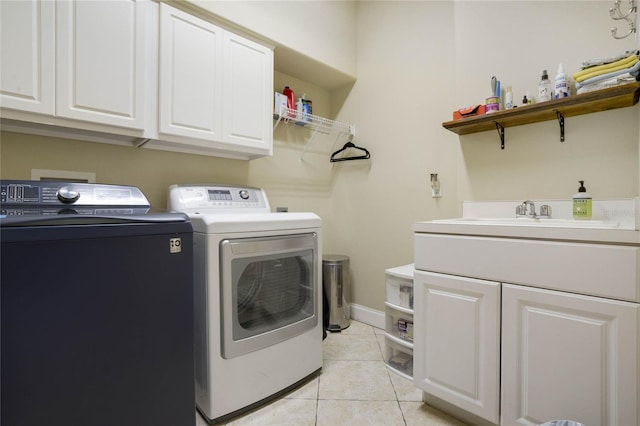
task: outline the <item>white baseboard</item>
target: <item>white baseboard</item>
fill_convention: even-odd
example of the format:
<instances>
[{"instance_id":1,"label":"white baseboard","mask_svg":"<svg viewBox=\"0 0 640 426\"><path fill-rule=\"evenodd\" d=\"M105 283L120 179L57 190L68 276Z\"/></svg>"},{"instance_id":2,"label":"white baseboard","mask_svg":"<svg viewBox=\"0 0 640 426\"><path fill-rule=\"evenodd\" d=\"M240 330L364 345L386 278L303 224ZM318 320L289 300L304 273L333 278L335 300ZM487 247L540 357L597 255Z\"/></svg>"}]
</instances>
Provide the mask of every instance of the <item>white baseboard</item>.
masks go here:
<instances>
[{"instance_id":1,"label":"white baseboard","mask_svg":"<svg viewBox=\"0 0 640 426\"><path fill-rule=\"evenodd\" d=\"M379 311L360 305L351 303L350 306L350 315L351 319L367 324L380 329L385 329L385 312Z\"/></svg>"}]
</instances>

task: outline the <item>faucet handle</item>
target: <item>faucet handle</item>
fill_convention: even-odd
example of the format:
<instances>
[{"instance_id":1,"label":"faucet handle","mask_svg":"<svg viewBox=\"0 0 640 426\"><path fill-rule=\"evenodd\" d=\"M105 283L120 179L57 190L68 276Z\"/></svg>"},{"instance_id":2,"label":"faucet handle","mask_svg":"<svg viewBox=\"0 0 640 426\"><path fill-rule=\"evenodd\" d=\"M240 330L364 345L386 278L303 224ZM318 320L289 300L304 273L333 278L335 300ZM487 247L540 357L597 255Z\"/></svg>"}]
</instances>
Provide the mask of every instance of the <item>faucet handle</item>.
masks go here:
<instances>
[{"instance_id":1,"label":"faucet handle","mask_svg":"<svg viewBox=\"0 0 640 426\"><path fill-rule=\"evenodd\" d=\"M550 218L552 213L552 210L550 205L546 205L546 204L540 206L540 217Z\"/></svg>"},{"instance_id":2,"label":"faucet handle","mask_svg":"<svg viewBox=\"0 0 640 426\"><path fill-rule=\"evenodd\" d=\"M526 204L523 203L523 204L516 206L516 217L519 217L526 216Z\"/></svg>"},{"instance_id":3,"label":"faucet handle","mask_svg":"<svg viewBox=\"0 0 640 426\"><path fill-rule=\"evenodd\" d=\"M536 215L534 202L530 200L523 201L523 205L525 210L525 214L532 217L535 217Z\"/></svg>"}]
</instances>

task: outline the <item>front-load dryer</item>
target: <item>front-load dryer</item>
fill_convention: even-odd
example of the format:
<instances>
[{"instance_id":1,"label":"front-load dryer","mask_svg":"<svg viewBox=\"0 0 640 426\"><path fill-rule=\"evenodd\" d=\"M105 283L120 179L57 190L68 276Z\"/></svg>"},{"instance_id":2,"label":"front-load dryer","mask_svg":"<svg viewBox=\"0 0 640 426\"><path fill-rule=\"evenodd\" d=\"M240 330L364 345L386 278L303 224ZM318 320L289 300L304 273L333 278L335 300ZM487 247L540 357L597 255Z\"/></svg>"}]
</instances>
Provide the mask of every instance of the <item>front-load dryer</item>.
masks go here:
<instances>
[{"instance_id":1,"label":"front-load dryer","mask_svg":"<svg viewBox=\"0 0 640 426\"><path fill-rule=\"evenodd\" d=\"M259 188L219 185L172 185L168 192L168 210L186 213L191 220L194 231L194 254L196 377L196 397L198 409L209 422L220 422L273 398L319 372L322 366L321 219L313 213L272 213L265 192Z\"/></svg>"}]
</instances>

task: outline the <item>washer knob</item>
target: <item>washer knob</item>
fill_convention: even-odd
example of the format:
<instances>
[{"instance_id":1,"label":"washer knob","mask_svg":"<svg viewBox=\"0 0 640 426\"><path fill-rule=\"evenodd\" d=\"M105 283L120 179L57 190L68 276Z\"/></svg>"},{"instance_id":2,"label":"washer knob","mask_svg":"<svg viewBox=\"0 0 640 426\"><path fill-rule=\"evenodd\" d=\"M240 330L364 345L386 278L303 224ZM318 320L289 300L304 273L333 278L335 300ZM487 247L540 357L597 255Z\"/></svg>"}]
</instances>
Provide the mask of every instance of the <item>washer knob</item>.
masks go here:
<instances>
[{"instance_id":1,"label":"washer knob","mask_svg":"<svg viewBox=\"0 0 640 426\"><path fill-rule=\"evenodd\" d=\"M70 187L65 187L60 188L57 193L57 198L63 203L69 204L74 202L78 200L80 196L80 192L77 190Z\"/></svg>"},{"instance_id":2,"label":"washer knob","mask_svg":"<svg viewBox=\"0 0 640 426\"><path fill-rule=\"evenodd\" d=\"M249 191L242 189L244 190L240 190L239 194L241 198L245 200L249 199L250 195Z\"/></svg>"}]
</instances>

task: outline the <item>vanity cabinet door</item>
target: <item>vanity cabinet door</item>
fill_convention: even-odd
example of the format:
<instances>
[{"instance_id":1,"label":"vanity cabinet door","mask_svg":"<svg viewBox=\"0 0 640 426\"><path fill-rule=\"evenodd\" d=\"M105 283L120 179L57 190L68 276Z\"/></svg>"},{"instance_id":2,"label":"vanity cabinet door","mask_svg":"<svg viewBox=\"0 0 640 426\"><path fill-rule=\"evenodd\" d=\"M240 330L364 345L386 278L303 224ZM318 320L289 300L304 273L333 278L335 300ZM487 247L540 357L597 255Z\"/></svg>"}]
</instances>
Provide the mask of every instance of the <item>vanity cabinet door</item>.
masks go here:
<instances>
[{"instance_id":1,"label":"vanity cabinet door","mask_svg":"<svg viewBox=\"0 0 640 426\"><path fill-rule=\"evenodd\" d=\"M55 47L54 6L53 1L34 0L24 1L0 1L0 49L2 56L0 63L0 105L4 108L53 116L54 108L55 61L54 56Z\"/></svg>"},{"instance_id":2,"label":"vanity cabinet door","mask_svg":"<svg viewBox=\"0 0 640 426\"><path fill-rule=\"evenodd\" d=\"M151 12L150 4L147 0L93 1L66 0L56 2L57 14L57 72L56 115L60 117L139 130L145 129L145 102L150 96L145 90L149 72L148 61L149 36L147 31Z\"/></svg>"},{"instance_id":3,"label":"vanity cabinet door","mask_svg":"<svg viewBox=\"0 0 640 426\"><path fill-rule=\"evenodd\" d=\"M416 271L414 277L414 384L425 392L495 424L499 423L499 387L500 283L420 271Z\"/></svg>"},{"instance_id":4,"label":"vanity cabinet door","mask_svg":"<svg viewBox=\"0 0 640 426\"><path fill-rule=\"evenodd\" d=\"M639 304L539 289L503 284L502 300L502 425L535 425L552 419L569 419L588 425L638 425L640 421L638 413L638 356Z\"/></svg>"}]
</instances>

